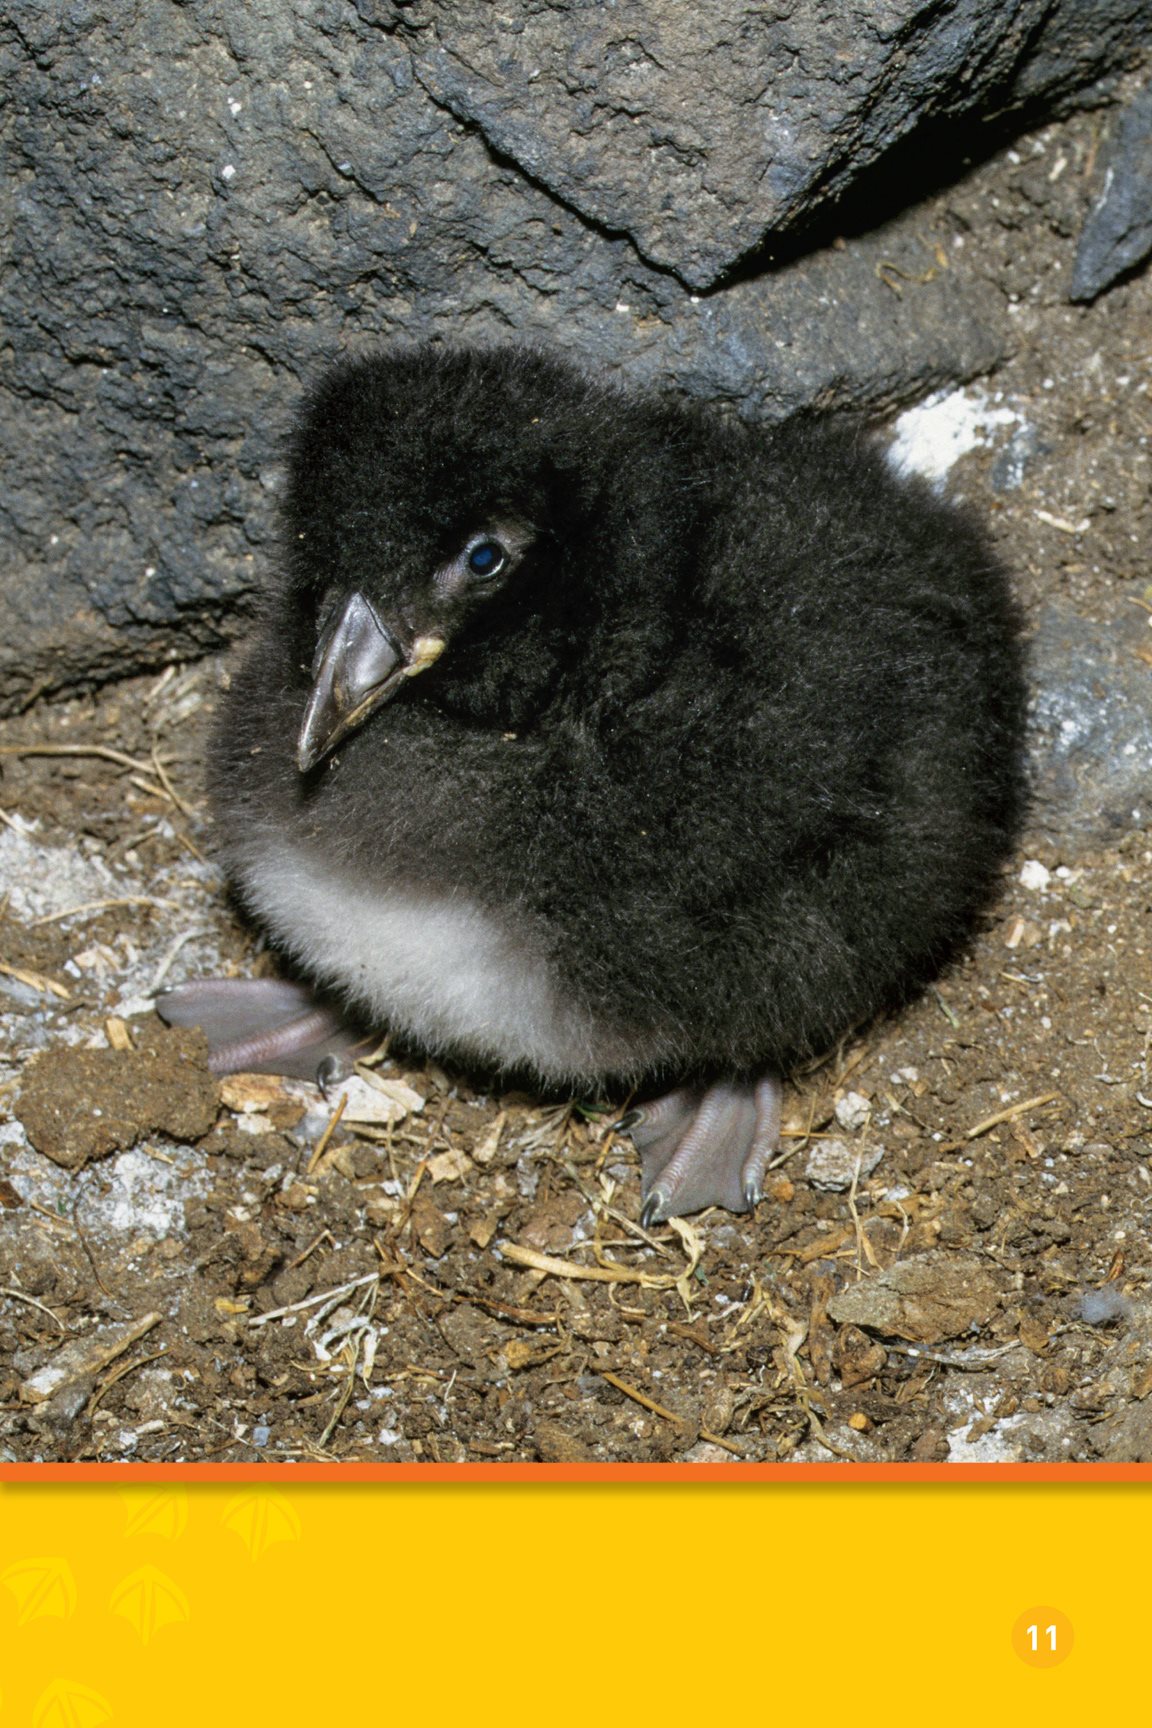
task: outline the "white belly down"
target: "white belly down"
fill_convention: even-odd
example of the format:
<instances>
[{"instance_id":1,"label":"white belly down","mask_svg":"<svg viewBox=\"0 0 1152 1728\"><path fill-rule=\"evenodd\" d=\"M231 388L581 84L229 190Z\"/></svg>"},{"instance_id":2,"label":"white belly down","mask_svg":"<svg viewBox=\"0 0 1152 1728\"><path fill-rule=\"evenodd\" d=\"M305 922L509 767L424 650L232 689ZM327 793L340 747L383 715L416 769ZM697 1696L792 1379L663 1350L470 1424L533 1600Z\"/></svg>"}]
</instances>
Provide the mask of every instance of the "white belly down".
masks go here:
<instances>
[{"instance_id":1,"label":"white belly down","mask_svg":"<svg viewBox=\"0 0 1152 1728\"><path fill-rule=\"evenodd\" d=\"M266 851L250 852L240 871L248 902L280 942L318 981L344 993L382 1026L405 1030L430 1050L531 1069L550 1082L592 1080L599 1072L628 1070L644 1059L640 1050L624 1048L618 1034L599 1026L587 1010L568 1002L533 943L466 898L386 888L378 891L350 885L303 849L270 843Z\"/></svg>"}]
</instances>

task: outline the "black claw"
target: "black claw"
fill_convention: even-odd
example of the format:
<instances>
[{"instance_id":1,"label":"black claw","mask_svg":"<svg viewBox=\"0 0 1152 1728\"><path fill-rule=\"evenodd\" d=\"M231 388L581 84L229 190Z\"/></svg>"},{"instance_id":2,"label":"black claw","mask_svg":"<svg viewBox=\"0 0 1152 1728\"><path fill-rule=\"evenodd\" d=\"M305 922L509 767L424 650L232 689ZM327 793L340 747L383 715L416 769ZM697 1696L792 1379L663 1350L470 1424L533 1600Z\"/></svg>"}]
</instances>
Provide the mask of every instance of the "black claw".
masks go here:
<instances>
[{"instance_id":1,"label":"black claw","mask_svg":"<svg viewBox=\"0 0 1152 1728\"><path fill-rule=\"evenodd\" d=\"M609 1131L613 1133L623 1133L627 1132L641 1121L643 1116L643 1111L638 1108L632 1108L624 1113L618 1120L611 1124Z\"/></svg>"},{"instance_id":2,"label":"black claw","mask_svg":"<svg viewBox=\"0 0 1152 1728\"><path fill-rule=\"evenodd\" d=\"M344 1065L338 1056L328 1055L318 1064L315 1075L315 1083L327 1102L329 1089L344 1077Z\"/></svg>"},{"instance_id":3,"label":"black claw","mask_svg":"<svg viewBox=\"0 0 1152 1728\"><path fill-rule=\"evenodd\" d=\"M743 1195L748 1210L753 1211L763 1198L763 1187L758 1181L750 1181L744 1186Z\"/></svg>"},{"instance_id":4,"label":"black claw","mask_svg":"<svg viewBox=\"0 0 1152 1728\"><path fill-rule=\"evenodd\" d=\"M660 1221L657 1215L666 1199L665 1195L658 1189L653 1191L644 1202L640 1216L641 1228L648 1229Z\"/></svg>"}]
</instances>

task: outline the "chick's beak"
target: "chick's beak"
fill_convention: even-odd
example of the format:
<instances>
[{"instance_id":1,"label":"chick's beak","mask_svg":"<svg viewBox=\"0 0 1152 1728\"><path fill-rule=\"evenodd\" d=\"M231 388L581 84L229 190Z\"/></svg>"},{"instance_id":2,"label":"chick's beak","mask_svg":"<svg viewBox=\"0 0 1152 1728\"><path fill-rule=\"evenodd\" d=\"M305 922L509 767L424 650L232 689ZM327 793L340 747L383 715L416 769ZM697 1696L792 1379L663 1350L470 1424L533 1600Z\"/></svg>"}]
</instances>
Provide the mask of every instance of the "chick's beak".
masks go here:
<instances>
[{"instance_id":1,"label":"chick's beak","mask_svg":"<svg viewBox=\"0 0 1152 1728\"><path fill-rule=\"evenodd\" d=\"M297 744L296 761L302 774L312 768L337 744L394 694L403 680L424 670L443 652L444 640L436 635L417 638L407 658L393 635L380 621L370 603L358 592L353 593L321 646L314 669L314 676Z\"/></svg>"}]
</instances>

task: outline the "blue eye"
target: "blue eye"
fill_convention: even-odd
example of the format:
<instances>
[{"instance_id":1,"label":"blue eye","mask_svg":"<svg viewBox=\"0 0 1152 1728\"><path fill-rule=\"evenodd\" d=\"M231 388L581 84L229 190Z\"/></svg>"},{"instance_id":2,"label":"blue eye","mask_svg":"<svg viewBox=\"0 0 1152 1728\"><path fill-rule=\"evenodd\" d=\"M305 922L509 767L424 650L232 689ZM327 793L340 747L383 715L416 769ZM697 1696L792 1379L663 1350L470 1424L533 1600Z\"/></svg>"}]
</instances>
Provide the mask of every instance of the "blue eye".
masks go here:
<instances>
[{"instance_id":1,"label":"blue eye","mask_svg":"<svg viewBox=\"0 0 1152 1728\"><path fill-rule=\"evenodd\" d=\"M474 545L468 555L467 561L469 569L478 576L490 577L498 573L503 567L506 561L506 550L495 540L483 540Z\"/></svg>"}]
</instances>

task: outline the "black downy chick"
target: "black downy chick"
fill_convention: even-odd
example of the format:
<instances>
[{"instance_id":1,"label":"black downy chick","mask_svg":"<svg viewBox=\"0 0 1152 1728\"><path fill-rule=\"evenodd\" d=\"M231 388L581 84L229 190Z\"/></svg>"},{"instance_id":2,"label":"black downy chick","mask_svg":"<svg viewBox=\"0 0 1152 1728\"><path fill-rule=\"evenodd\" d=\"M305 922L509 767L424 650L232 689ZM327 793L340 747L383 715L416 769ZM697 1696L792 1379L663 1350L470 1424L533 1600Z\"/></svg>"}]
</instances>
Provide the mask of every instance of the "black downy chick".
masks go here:
<instances>
[{"instance_id":1,"label":"black downy chick","mask_svg":"<svg viewBox=\"0 0 1152 1728\"><path fill-rule=\"evenodd\" d=\"M338 366L311 396L294 441L287 498L287 562L230 693L216 742L214 800L228 864L245 904L297 966L363 1022L402 1030L439 1055L533 1075L550 1086L639 1090L648 1099L626 1123L642 1153L645 1223L715 1204L740 1212L756 1204L779 1127L779 1077L934 977L988 900L1022 817L1024 693L1018 621L1003 572L974 523L915 480L898 479L860 433L817 421L751 428L704 409L617 391L531 349L459 350L427 345ZM262 1031L219 1052L215 1065L290 1067L285 1050L332 1031L283 985ZM211 1021L221 1004L211 983L168 996L166 1018Z\"/></svg>"}]
</instances>

